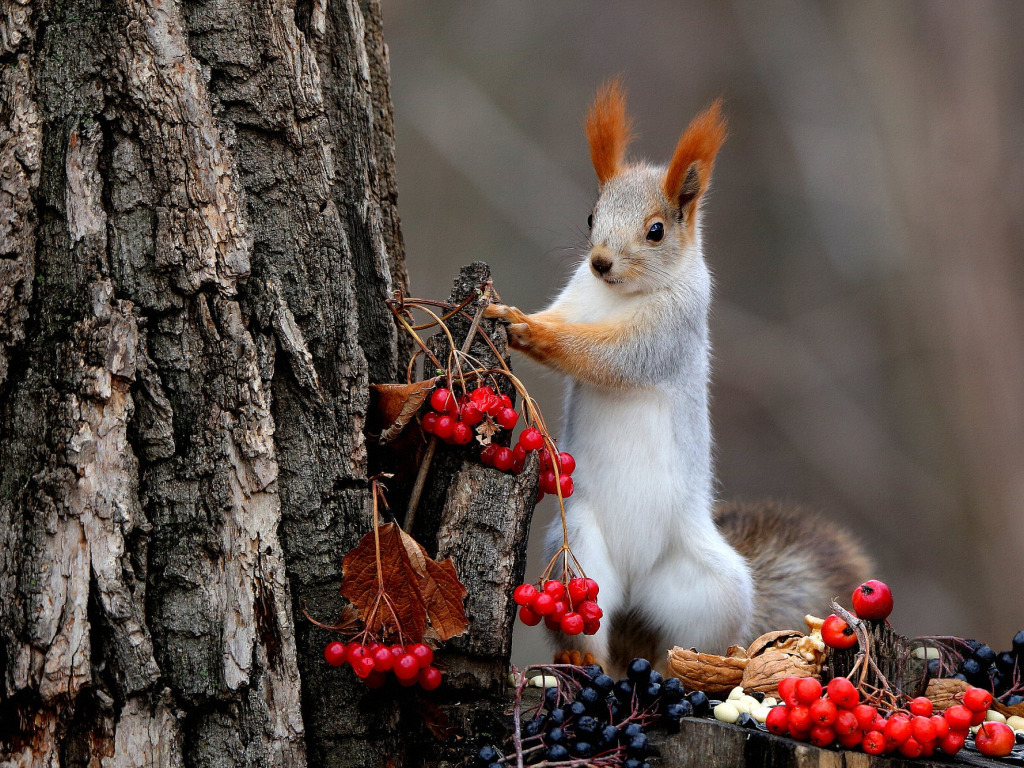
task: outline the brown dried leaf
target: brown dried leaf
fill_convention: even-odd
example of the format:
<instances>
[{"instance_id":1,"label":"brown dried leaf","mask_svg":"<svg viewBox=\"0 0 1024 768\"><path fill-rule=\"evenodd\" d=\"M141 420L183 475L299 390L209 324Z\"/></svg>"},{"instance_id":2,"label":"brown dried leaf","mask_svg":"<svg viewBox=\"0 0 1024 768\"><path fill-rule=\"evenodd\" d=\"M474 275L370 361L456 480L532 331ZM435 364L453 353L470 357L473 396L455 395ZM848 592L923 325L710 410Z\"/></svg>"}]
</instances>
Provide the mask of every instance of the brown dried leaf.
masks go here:
<instances>
[{"instance_id":1,"label":"brown dried leaf","mask_svg":"<svg viewBox=\"0 0 1024 768\"><path fill-rule=\"evenodd\" d=\"M378 441L383 445L395 439L408 424L429 396L438 381L436 377L429 380L407 384L372 384L370 387L375 406L385 427L382 431Z\"/></svg>"},{"instance_id":2,"label":"brown dried leaf","mask_svg":"<svg viewBox=\"0 0 1024 768\"><path fill-rule=\"evenodd\" d=\"M400 631L414 642L421 641L426 624L426 608L418 584L418 577L409 559L397 525L389 523L379 526L382 583L378 581L373 530L369 533L344 557L341 593L355 605L368 630L372 633Z\"/></svg>"},{"instance_id":3,"label":"brown dried leaf","mask_svg":"<svg viewBox=\"0 0 1024 768\"><path fill-rule=\"evenodd\" d=\"M477 435L476 439L480 444L485 446L490 444L494 435L500 431L500 427L488 416L476 429Z\"/></svg>"},{"instance_id":4,"label":"brown dried leaf","mask_svg":"<svg viewBox=\"0 0 1024 768\"><path fill-rule=\"evenodd\" d=\"M383 586L378 582L373 532L368 533L344 559L341 591L356 607L370 632L377 633L383 629L390 633L399 629L412 642L421 642L426 636L442 641L464 633L469 624L462 605L466 590L460 582L450 559L438 563L427 556L425 549L393 522L378 527L380 543Z\"/></svg>"},{"instance_id":5,"label":"brown dried leaf","mask_svg":"<svg viewBox=\"0 0 1024 768\"><path fill-rule=\"evenodd\" d=\"M464 633L468 628L468 619L465 614L463 603L466 590L459 580L451 558L437 562L428 557L423 547L410 536L400 529L403 543L411 563L419 578L419 586L426 608L431 628L439 640L444 641Z\"/></svg>"}]
</instances>

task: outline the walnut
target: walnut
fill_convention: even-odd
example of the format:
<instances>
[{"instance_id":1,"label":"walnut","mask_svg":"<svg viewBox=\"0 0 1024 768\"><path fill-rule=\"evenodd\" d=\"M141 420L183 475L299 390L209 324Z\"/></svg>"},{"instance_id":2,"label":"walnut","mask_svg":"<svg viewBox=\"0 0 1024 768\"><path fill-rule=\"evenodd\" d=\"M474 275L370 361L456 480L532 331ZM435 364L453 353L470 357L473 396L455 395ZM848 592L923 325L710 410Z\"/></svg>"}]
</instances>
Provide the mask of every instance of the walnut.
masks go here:
<instances>
[{"instance_id":1,"label":"walnut","mask_svg":"<svg viewBox=\"0 0 1024 768\"><path fill-rule=\"evenodd\" d=\"M680 679L686 688L701 690L707 693L722 693L730 691L742 681L744 669L750 661L744 656L723 656L701 653L694 650L675 647L668 652L668 667L670 674Z\"/></svg>"}]
</instances>

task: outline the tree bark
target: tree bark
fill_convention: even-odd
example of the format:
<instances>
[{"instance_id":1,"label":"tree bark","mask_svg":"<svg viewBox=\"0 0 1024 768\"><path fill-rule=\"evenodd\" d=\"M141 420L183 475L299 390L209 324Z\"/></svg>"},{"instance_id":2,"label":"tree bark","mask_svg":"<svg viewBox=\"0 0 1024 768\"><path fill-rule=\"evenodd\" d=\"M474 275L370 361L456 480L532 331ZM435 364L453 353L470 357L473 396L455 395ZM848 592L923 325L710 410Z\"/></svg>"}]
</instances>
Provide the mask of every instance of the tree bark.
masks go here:
<instances>
[{"instance_id":1,"label":"tree bark","mask_svg":"<svg viewBox=\"0 0 1024 768\"><path fill-rule=\"evenodd\" d=\"M404 372L404 350L383 300L407 283L397 214L387 62L377 2L160 2L156 0L3 0L0 52L0 591L0 766L364 766L400 764L413 747L397 723L416 702L370 695L346 671L326 668L321 657L327 634L301 618L301 605L320 619L338 615L342 557L370 527L369 462L363 434L370 381L391 381ZM518 499L521 527L531 480L493 496ZM500 655L480 662L491 671L489 697L504 668ZM497 610L508 624L512 606Z\"/></svg>"}]
</instances>

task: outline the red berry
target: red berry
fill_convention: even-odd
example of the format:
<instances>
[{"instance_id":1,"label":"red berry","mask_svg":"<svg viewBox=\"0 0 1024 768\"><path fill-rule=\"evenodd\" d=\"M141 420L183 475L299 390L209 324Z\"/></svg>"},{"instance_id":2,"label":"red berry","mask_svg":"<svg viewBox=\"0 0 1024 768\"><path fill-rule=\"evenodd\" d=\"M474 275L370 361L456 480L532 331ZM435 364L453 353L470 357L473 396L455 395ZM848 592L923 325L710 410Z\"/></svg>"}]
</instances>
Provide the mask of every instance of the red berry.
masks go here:
<instances>
[{"instance_id":1,"label":"red berry","mask_svg":"<svg viewBox=\"0 0 1024 768\"><path fill-rule=\"evenodd\" d=\"M440 416L437 420L434 432L439 438L446 440L452 437L456 423L454 417L446 414Z\"/></svg>"},{"instance_id":2,"label":"red berry","mask_svg":"<svg viewBox=\"0 0 1024 768\"><path fill-rule=\"evenodd\" d=\"M872 706L865 704L859 704L852 710L857 719L858 725L862 730L866 731L870 730L878 711Z\"/></svg>"},{"instance_id":3,"label":"red berry","mask_svg":"<svg viewBox=\"0 0 1024 768\"><path fill-rule=\"evenodd\" d=\"M506 407L499 412L496 419L497 422L503 429L510 430L514 429L515 425L517 424L519 415L512 407Z\"/></svg>"},{"instance_id":4,"label":"red berry","mask_svg":"<svg viewBox=\"0 0 1024 768\"><path fill-rule=\"evenodd\" d=\"M930 716L930 719L935 726L936 730L936 739L940 739L944 736L951 730L949 724L942 715L935 714Z\"/></svg>"},{"instance_id":5,"label":"red berry","mask_svg":"<svg viewBox=\"0 0 1024 768\"><path fill-rule=\"evenodd\" d=\"M821 747L827 746L834 741L836 735L834 731L831 727L823 725L814 725L810 731L810 741L814 746Z\"/></svg>"},{"instance_id":6,"label":"red berry","mask_svg":"<svg viewBox=\"0 0 1024 768\"><path fill-rule=\"evenodd\" d=\"M911 700L908 707L911 713L915 715L927 717L931 715L933 711L933 704L927 697L921 696Z\"/></svg>"},{"instance_id":7,"label":"red berry","mask_svg":"<svg viewBox=\"0 0 1024 768\"><path fill-rule=\"evenodd\" d=\"M820 698L810 704L809 708L812 721L815 725L830 726L835 722L838 713L838 709L834 703L828 699Z\"/></svg>"},{"instance_id":8,"label":"red berry","mask_svg":"<svg viewBox=\"0 0 1024 768\"><path fill-rule=\"evenodd\" d=\"M965 731L970 728L973 715L973 712L965 706L961 705L954 705L945 710L943 714L944 719L948 722L950 729L956 731Z\"/></svg>"},{"instance_id":9,"label":"red berry","mask_svg":"<svg viewBox=\"0 0 1024 768\"><path fill-rule=\"evenodd\" d=\"M821 628L822 640L827 646L838 649L846 649L854 647L858 642L856 634L846 621L834 613L825 619Z\"/></svg>"},{"instance_id":10,"label":"red berry","mask_svg":"<svg viewBox=\"0 0 1024 768\"><path fill-rule=\"evenodd\" d=\"M332 641L325 646L324 653L325 661L330 665L335 667L343 665L346 660L346 650L344 645L338 641Z\"/></svg>"},{"instance_id":11,"label":"red berry","mask_svg":"<svg viewBox=\"0 0 1024 768\"><path fill-rule=\"evenodd\" d=\"M424 668L419 672L418 679L419 686L424 690L434 690L440 686L442 681L442 675L439 669L433 666L429 666Z\"/></svg>"},{"instance_id":12,"label":"red berry","mask_svg":"<svg viewBox=\"0 0 1024 768\"><path fill-rule=\"evenodd\" d=\"M433 650L427 645L423 643L411 644L407 650L408 653L416 658L419 664L421 669L425 668L432 663L434 656Z\"/></svg>"},{"instance_id":13,"label":"red berry","mask_svg":"<svg viewBox=\"0 0 1024 768\"><path fill-rule=\"evenodd\" d=\"M497 444L492 443L483 447L480 454L480 459L481 463L487 466L494 466L494 455L503 447Z\"/></svg>"},{"instance_id":14,"label":"red berry","mask_svg":"<svg viewBox=\"0 0 1024 768\"><path fill-rule=\"evenodd\" d=\"M506 447L500 447L493 455L493 467L504 472L511 470L514 462L512 451Z\"/></svg>"},{"instance_id":15,"label":"red berry","mask_svg":"<svg viewBox=\"0 0 1024 768\"><path fill-rule=\"evenodd\" d=\"M522 606L519 610L519 617L523 624L529 626L535 626L540 623L542 617L526 606Z\"/></svg>"},{"instance_id":16,"label":"red berry","mask_svg":"<svg viewBox=\"0 0 1024 768\"><path fill-rule=\"evenodd\" d=\"M788 723L789 719L787 707L783 706L776 706L769 711L764 724L769 732L776 735L787 735L789 731L789 727Z\"/></svg>"},{"instance_id":17,"label":"red berry","mask_svg":"<svg viewBox=\"0 0 1024 768\"><path fill-rule=\"evenodd\" d=\"M553 579L548 579L543 585L543 591L551 596L556 600L564 598L566 595L565 585L560 581Z\"/></svg>"},{"instance_id":18,"label":"red berry","mask_svg":"<svg viewBox=\"0 0 1024 768\"><path fill-rule=\"evenodd\" d=\"M483 385L470 393L470 401L479 406L488 402L488 400L494 396L493 389L487 385Z\"/></svg>"},{"instance_id":19,"label":"red berry","mask_svg":"<svg viewBox=\"0 0 1024 768\"><path fill-rule=\"evenodd\" d=\"M548 616L554 611L556 602L552 596L544 592L537 595L533 600L529 609L534 613L540 616Z\"/></svg>"},{"instance_id":20,"label":"red berry","mask_svg":"<svg viewBox=\"0 0 1024 768\"><path fill-rule=\"evenodd\" d=\"M500 397L495 394L486 401L484 410L491 418L496 419L498 415L505 407Z\"/></svg>"},{"instance_id":21,"label":"red berry","mask_svg":"<svg viewBox=\"0 0 1024 768\"><path fill-rule=\"evenodd\" d=\"M883 582L876 580L870 580L863 583L853 592L852 601L854 609L859 618L871 620L883 620L891 613L893 606L893 598L890 588Z\"/></svg>"},{"instance_id":22,"label":"red berry","mask_svg":"<svg viewBox=\"0 0 1024 768\"><path fill-rule=\"evenodd\" d=\"M452 393L446 388L439 388L434 391L430 398L431 407L438 413L447 413L453 415L458 412L458 404L456 399Z\"/></svg>"},{"instance_id":23,"label":"red berry","mask_svg":"<svg viewBox=\"0 0 1024 768\"><path fill-rule=\"evenodd\" d=\"M540 449L544 444L543 436L539 429L531 427L523 430L519 439L519 444L523 446L524 450L529 451L534 451Z\"/></svg>"},{"instance_id":24,"label":"red berry","mask_svg":"<svg viewBox=\"0 0 1024 768\"><path fill-rule=\"evenodd\" d=\"M798 702L796 698L796 684L799 678L793 677L789 677L781 679L777 686L780 698L790 707L798 706Z\"/></svg>"},{"instance_id":25,"label":"red berry","mask_svg":"<svg viewBox=\"0 0 1024 768\"><path fill-rule=\"evenodd\" d=\"M513 595L514 602L518 605L522 606L529 605L532 600L537 594L537 589L531 584L522 584L515 588Z\"/></svg>"},{"instance_id":26,"label":"red berry","mask_svg":"<svg viewBox=\"0 0 1024 768\"><path fill-rule=\"evenodd\" d=\"M587 586L587 599L592 600L596 600L599 592L599 586L596 580L589 578L585 578L585 582Z\"/></svg>"},{"instance_id":27,"label":"red berry","mask_svg":"<svg viewBox=\"0 0 1024 768\"><path fill-rule=\"evenodd\" d=\"M877 713L870 727L864 730L876 730L884 732L886 726L888 722L888 719L884 717Z\"/></svg>"},{"instance_id":28,"label":"red berry","mask_svg":"<svg viewBox=\"0 0 1024 768\"><path fill-rule=\"evenodd\" d=\"M550 450L545 447L540 452L540 468L542 472L552 471L553 469Z\"/></svg>"},{"instance_id":29,"label":"red berry","mask_svg":"<svg viewBox=\"0 0 1024 768\"><path fill-rule=\"evenodd\" d=\"M467 445L473 440L473 430L464 422L460 421L455 423L452 434L452 442L458 445Z\"/></svg>"},{"instance_id":30,"label":"red berry","mask_svg":"<svg viewBox=\"0 0 1024 768\"><path fill-rule=\"evenodd\" d=\"M982 724L975 735L975 745L981 754L992 757L1004 757L1009 755L1014 745L1015 738L1013 730L1003 722L991 721Z\"/></svg>"},{"instance_id":31,"label":"red berry","mask_svg":"<svg viewBox=\"0 0 1024 768\"><path fill-rule=\"evenodd\" d=\"M791 733L800 732L808 732L812 726L812 722L810 712L808 707L803 705L798 705L789 708L789 726Z\"/></svg>"},{"instance_id":32,"label":"red berry","mask_svg":"<svg viewBox=\"0 0 1024 768\"><path fill-rule=\"evenodd\" d=\"M504 394L500 394L499 397L501 403L503 407L508 408L512 408L513 404L511 399L509 395Z\"/></svg>"},{"instance_id":33,"label":"red berry","mask_svg":"<svg viewBox=\"0 0 1024 768\"><path fill-rule=\"evenodd\" d=\"M885 735L888 742L898 746L910 738L912 732L910 722L905 716L899 715L893 715L888 721L885 727Z\"/></svg>"},{"instance_id":34,"label":"red berry","mask_svg":"<svg viewBox=\"0 0 1024 768\"><path fill-rule=\"evenodd\" d=\"M859 725L855 715L848 709L838 710L833 726L837 736L845 736L860 731Z\"/></svg>"},{"instance_id":35,"label":"red berry","mask_svg":"<svg viewBox=\"0 0 1024 768\"><path fill-rule=\"evenodd\" d=\"M460 418L467 426L472 427L482 422L485 416L480 409L477 404L472 401L461 406L459 413Z\"/></svg>"},{"instance_id":36,"label":"red berry","mask_svg":"<svg viewBox=\"0 0 1024 768\"><path fill-rule=\"evenodd\" d=\"M559 632L561 629L560 617L556 617L554 613L553 613L544 617L545 627L553 632Z\"/></svg>"},{"instance_id":37,"label":"red berry","mask_svg":"<svg viewBox=\"0 0 1024 768\"><path fill-rule=\"evenodd\" d=\"M366 647L353 641L346 646L346 661L354 667L357 661L366 656L368 652Z\"/></svg>"},{"instance_id":38,"label":"red berry","mask_svg":"<svg viewBox=\"0 0 1024 768\"><path fill-rule=\"evenodd\" d=\"M387 674L376 669L375 669L364 679L364 683L367 688L374 689L382 687L385 683L387 679Z\"/></svg>"},{"instance_id":39,"label":"red berry","mask_svg":"<svg viewBox=\"0 0 1024 768\"><path fill-rule=\"evenodd\" d=\"M373 672L375 664L374 659L368 655L364 655L352 662L352 668L357 676L364 679L369 676L371 672Z\"/></svg>"},{"instance_id":40,"label":"red berry","mask_svg":"<svg viewBox=\"0 0 1024 768\"><path fill-rule=\"evenodd\" d=\"M862 741L862 748L865 753L872 755L880 755L885 751L887 743L885 735L879 731L873 730L864 734Z\"/></svg>"},{"instance_id":41,"label":"red berry","mask_svg":"<svg viewBox=\"0 0 1024 768\"><path fill-rule=\"evenodd\" d=\"M386 672L392 669L395 661L395 657L387 646L381 646L373 651L371 655L374 663L374 670L381 672Z\"/></svg>"},{"instance_id":42,"label":"red berry","mask_svg":"<svg viewBox=\"0 0 1024 768\"><path fill-rule=\"evenodd\" d=\"M983 689L975 687L970 687L963 693L963 704L973 712L986 712L992 704L993 698L990 692Z\"/></svg>"},{"instance_id":43,"label":"red berry","mask_svg":"<svg viewBox=\"0 0 1024 768\"><path fill-rule=\"evenodd\" d=\"M594 600L584 600L576 606L576 610L584 619L584 621L591 621L598 620L603 617L603 611Z\"/></svg>"},{"instance_id":44,"label":"red berry","mask_svg":"<svg viewBox=\"0 0 1024 768\"><path fill-rule=\"evenodd\" d=\"M592 635L596 634L600 627L600 621L595 619L596 620L584 620L583 631L583 635Z\"/></svg>"},{"instance_id":45,"label":"red berry","mask_svg":"<svg viewBox=\"0 0 1024 768\"><path fill-rule=\"evenodd\" d=\"M898 746L898 751L907 758L915 758L921 756L923 749L921 743L915 739L911 737L902 742Z\"/></svg>"},{"instance_id":46,"label":"red berry","mask_svg":"<svg viewBox=\"0 0 1024 768\"><path fill-rule=\"evenodd\" d=\"M863 732L858 728L848 733L839 733L837 730L837 742L847 749L854 749L861 744L863 737Z\"/></svg>"},{"instance_id":47,"label":"red berry","mask_svg":"<svg viewBox=\"0 0 1024 768\"><path fill-rule=\"evenodd\" d=\"M518 442L512 450L513 463L512 470L515 474L520 474L525 469L526 451Z\"/></svg>"},{"instance_id":48,"label":"red berry","mask_svg":"<svg viewBox=\"0 0 1024 768\"><path fill-rule=\"evenodd\" d=\"M576 463L573 457L568 452L562 452L558 454L560 474L565 475L571 475L576 467Z\"/></svg>"},{"instance_id":49,"label":"red berry","mask_svg":"<svg viewBox=\"0 0 1024 768\"><path fill-rule=\"evenodd\" d=\"M587 599L587 587L584 579L579 577L571 579L568 583L567 589L570 599L574 605Z\"/></svg>"},{"instance_id":50,"label":"red berry","mask_svg":"<svg viewBox=\"0 0 1024 768\"><path fill-rule=\"evenodd\" d=\"M574 487L574 483L572 477L566 474L564 474L559 478L558 483L562 498L567 498L573 495Z\"/></svg>"},{"instance_id":51,"label":"red berry","mask_svg":"<svg viewBox=\"0 0 1024 768\"><path fill-rule=\"evenodd\" d=\"M563 599L559 599L555 601L554 609L548 617L555 621L558 622L569 612L569 604Z\"/></svg>"},{"instance_id":52,"label":"red berry","mask_svg":"<svg viewBox=\"0 0 1024 768\"><path fill-rule=\"evenodd\" d=\"M396 659L400 656L404 655L405 651L404 647L400 644L395 644L389 647L389 649L392 654Z\"/></svg>"},{"instance_id":53,"label":"red berry","mask_svg":"<svg viewBox=\"0 0 1024 768\"><path fill-rule=\"evenodd\" d=\"M964 745L967 731L952 730L944 736L942 736L938 741L939 750L948 755L953 755L960 751Z\"/></svg>"},{"instance_id":54,"label":"red berry","mask_svg":"<svg viewBox=\"0 0 1024 768\"><path fill-rule=\"evenodd\" d=\"M439 417L438 413L432 412L425 413L421 420L421 427L423 431L429 434L434 434L436 430L437 421Z\"/></svg>"},{"instance_id":55,"label":"red berry","mask_svg":"<svg viewBox=\"0 0 1024 768\"><path fill-rule=\"evenodd\" d=\"M841 677L837 677L828 682L827 689L828 697L836 706L845 709L852 709L858 705L859 699L859 695L857 689L847 678Z\"/></svg>"},{"instance_id":56,"label":"red berry","mask_svg":"<svg viewBox=\"0 0 1024 768\"><path fill-rule=\"evenodd\" d=\"M795 693L797 702L808 707L817 700L822 695L822 687L820 683L817 679L809 677L801 678L796 682Z\"/></svg>"},{"instance_id":57,"label":"red berry","mask_svg":"<svg viewBox=\"0 0 1024 768\"><path fill-rule=\"evenodd\" d=\"M552 494L556 494L558 486L554 471L552 470L548 470L540 472L539 481L539 488L543 493Z\"/></svg>"},{"instance_id":58,"label":"red berry","mask_svg":"<svg viewBox=\"0 0 1024 768\"><path fill-rule=\"evenodd\" d=\"M574 635L579 634L583 631L584 623L582 616L576 612L570 611L565 614L561 620L561 631L567 635Z\"/></svg>"},{"instance_id":59,"label":"red berry","mask_svg":"<svg viewBox=\"0 0 1024 768\"><path fill-rule=\"evenodd\" d=\"M937 736L935 724L927 716L917 715L911 721L912 735L914 739L923 744L933 741Z\"/></svg>"},{"instance_id":60,"label":"red berry","mask_svg":"<svg viewBox=\"0 0 1024 768\"><path fill-rule=\"evenodd\" d=\"M409 653L406 653L396 659L393 669L396 678L400 681L407 681L417 678L420 670L420 664L416 657Z\"/></svg>"}]
</instances>

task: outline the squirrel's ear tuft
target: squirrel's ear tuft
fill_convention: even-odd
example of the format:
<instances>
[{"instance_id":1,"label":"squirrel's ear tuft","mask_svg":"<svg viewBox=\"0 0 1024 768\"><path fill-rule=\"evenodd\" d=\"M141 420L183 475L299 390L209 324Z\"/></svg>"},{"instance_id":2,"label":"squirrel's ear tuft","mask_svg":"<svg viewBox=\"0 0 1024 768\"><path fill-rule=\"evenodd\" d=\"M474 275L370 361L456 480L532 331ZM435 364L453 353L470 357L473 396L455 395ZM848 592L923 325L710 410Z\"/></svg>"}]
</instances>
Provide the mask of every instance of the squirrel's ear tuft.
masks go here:
<instances>
[{"instance_id":1,"label":"squirrel's ear tuft","mask_svg":"<svg viewBox=\"0 0 1024 768\"><path fill-rule=\"evenodd\" d=\"M718 99L690 123L677 144L663 182L663 190L667 198L678 206L680 217L688 217L690 211L708 187L715 158L727 135L727 123L721 112L721 99Z\"/></svg>"},{"instance_id":2,"label":"squirrel's ear tuft","mask_svg":"<svg viewBox=\"0 0 1024 768\"><path fill-rule=\"evenodd\" d=\"M586 133L590 148L591 159L601 186L622 170L626 149L630 141L632 124L626 113L625 92L618 77L603 84L599 90L588 114L586 124Z\"/></svg>"}]
</instances>

